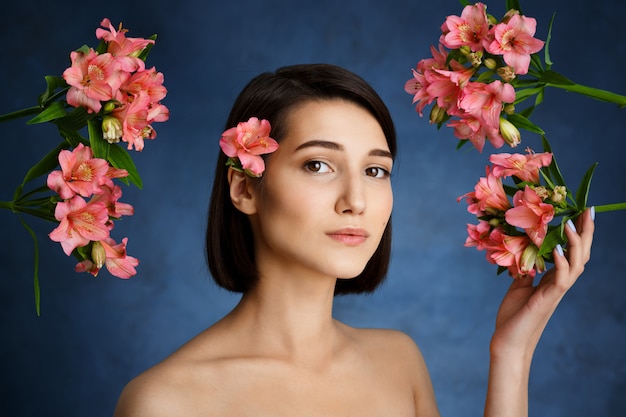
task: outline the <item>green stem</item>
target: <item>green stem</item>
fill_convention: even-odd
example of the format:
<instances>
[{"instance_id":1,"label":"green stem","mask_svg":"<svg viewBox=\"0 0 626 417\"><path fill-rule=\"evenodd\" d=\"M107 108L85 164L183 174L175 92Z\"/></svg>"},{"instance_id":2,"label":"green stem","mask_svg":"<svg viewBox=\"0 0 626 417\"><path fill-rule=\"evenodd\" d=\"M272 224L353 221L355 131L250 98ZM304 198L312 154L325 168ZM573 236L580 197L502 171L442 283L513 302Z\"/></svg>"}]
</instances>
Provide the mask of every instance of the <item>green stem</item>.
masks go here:
<instances>
[{"instance_id":1,"label":"green stem","mask_svg":"<svg viewBox=\"0 0 626 417\"><path fill-rule=\"evenodd\" d=\"M559 88L566 91L581 94L598 100L616 104L620 107L626 107L626 96L614 93L604 90L585 86L578 84L559 84L547 83L546 86Z\"/></svg>"},{"instance_id":2,"label":"green stem","mask_svg":"<svg viewBox=\"0 0 626 417\"><path fill-rule=\"evenodd\" d=\"M42 108L38 106L35 106L28 108L9 113L0 115L0 122L4 122L10 120L33 115L40 113L42 110Z\"/></svg>"},{"instance_id":3,"label":"green stem","mask_svg":"<svg viewBox=\"0 0 626 417\"><path fill-rule=\"evenodd\" d=\"M603 205L599 205L594 206L595 212L604 212L622 210L626 210L626 202L622 202L624 203L619 203Z\"/></svg>"}]
</instances>

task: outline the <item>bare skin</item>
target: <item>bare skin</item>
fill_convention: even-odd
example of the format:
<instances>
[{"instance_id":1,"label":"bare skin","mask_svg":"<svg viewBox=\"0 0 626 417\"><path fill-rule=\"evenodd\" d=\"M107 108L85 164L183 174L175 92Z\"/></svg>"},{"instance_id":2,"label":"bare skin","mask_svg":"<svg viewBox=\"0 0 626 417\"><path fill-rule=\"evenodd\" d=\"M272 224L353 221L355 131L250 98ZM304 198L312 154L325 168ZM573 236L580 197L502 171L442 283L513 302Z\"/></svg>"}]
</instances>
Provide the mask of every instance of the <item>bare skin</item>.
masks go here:
<instances>
[{"instance_id":1,"label":"bare skin","mask_svg":"<svg viewBox=\"0 0 626 417\"><path fill-rule=\"evenodd\" d=\"M375 119L356 105L339 101L312 102L292 111L293 124L264 173L266 184L261 194L247 176L231 170L229 177L232 203L249 216L255 237L254 241L260 278L256 286L246 293L233 311L168 357L130 382L119 399L114 417L207 416L325 416L360 416L435 417L439 415L427 368L416 344L407 336L394 330L354 329L332 318L333 292L337 276L356 276L373 253L391 213L391 188L385 171L391 171L391 160L385 155L386 141ZM576 282L589 258L594 226L589 210L577 221L576 230L565 228L569 243L565 257L555 252L555 268L545 274L536 287L530 279L514 281L501 306L491 344L491 362L485 417L522 417L528 414L528 379L533 353L545 326L567 290ZM346 226L366 232L363 240L339 236Z\"/></svg>"}]
</instances>

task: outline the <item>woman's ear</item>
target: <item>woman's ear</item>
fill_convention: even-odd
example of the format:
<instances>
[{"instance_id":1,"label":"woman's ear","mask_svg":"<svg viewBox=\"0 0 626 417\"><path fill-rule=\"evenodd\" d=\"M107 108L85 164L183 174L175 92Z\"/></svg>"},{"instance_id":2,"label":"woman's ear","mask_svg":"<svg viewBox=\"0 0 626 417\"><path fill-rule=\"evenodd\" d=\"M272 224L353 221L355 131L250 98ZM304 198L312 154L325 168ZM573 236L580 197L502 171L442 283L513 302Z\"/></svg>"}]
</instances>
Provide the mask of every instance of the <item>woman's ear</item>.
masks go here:
<instances>
[{"instance_id":1,"label":"woman's ear","mask_svg":"<svg viewBox=\"0 0 626 417\"><path fill-rule=\"evenodd\" d=\"M250 215L256 213L255 190L255 184L253 183L253 179L244 173L231 168L230 167L227 176L230 188L230 195L233 205L240 211L245 214Z\"/></svg>"}]
</instances>

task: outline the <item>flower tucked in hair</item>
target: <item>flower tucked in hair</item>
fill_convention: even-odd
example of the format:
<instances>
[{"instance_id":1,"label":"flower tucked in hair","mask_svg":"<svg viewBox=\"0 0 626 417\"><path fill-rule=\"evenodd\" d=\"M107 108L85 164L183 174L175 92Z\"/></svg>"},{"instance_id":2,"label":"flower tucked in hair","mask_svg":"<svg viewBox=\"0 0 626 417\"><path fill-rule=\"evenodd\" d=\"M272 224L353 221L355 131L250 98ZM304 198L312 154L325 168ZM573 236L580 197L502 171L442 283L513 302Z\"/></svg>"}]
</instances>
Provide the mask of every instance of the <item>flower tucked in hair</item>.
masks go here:
<instances>
[{"instance_id":1,"label":"flower tucked in hair","mask_svg":"<svg viewBox=\"0 0 626 417\"><path fill-rule=\"evenodd\" d=\"M246 122L241 122L235 127L229 129L222 133L220 141L220 146L222 150L229 158L227 164L235 169L243 172L253 177L260 177L265 169L265 164L263 159L260 155L274 152L279 146L277 142L269 136L271 128L269 121L264 119L260 120L256 117L252 117Z\"/></svg>"}]
</instances>

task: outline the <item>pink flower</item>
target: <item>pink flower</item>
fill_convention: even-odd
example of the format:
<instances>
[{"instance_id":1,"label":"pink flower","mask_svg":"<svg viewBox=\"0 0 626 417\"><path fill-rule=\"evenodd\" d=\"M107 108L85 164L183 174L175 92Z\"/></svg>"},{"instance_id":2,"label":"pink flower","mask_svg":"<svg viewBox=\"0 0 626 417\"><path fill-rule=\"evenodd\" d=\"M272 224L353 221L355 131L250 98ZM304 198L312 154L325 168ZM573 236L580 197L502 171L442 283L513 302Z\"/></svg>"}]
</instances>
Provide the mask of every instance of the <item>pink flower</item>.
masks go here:
<instances>
[{"instance_id":1,"label":"pink flower","mask_svg":"<svg viewBox=\"0 0 626 417\"><path fill-rule=\"evenodd\" d=\"M108 213L104 204L97 202L87 204L84 199L79 196L75 196L69 200L57 203L55 209L55 218L61 223L49 235L50 239L56 242L60 242L63 249L66 255L70 255L75 248L85 246L91 241L103 240L109 236L109 231L106 225L108 218Z\"/></svg>"},{"instance_id":2,"label":"pink flower","mask_svg":"<svg viewBox=\"0 0 626 417\"><path fill-rule=\"evenodd\" d=\"M164 78L163 74L159 72L158 73L154 67L153 68L136 72L120 87L120 94L123 95L118 97L119 101L123 102L130 101L125 97L135 97L142 91L147 93L150 99L150 103L157 103L164 99L167 93L167 89L163 86Z\"/></svg>"},{"instance_id":3,"label":"pink flower","mask_svg":"<svg viewBox=\"0 0 626 417\"><path fill-rule=\"evenodd\" d=\"M443 78L443 77L435 71L438 69L447 69L447 53L440 43L438 51L432 45L430 49L433 56L432 58L423 59L419 61L415 69L412 70L413 74L413 78L409 80L405 83L405 91L410 94L414 95L413 100L413 104L417 103L416 110L421 116L425 106L431 103L437 98L437 94L433 94L429 87L431 83ZM453 84L452 88L456 88Z\"/></svg>"},{"instance_id":4,"label":"pink flower","mask_svg":"<svg viewBox=\"0 0 626 417\"><path fill-rule=\"evenodd\" d=\"M443 33L440 40L443 45L451 49L457 49L462 46L469 46L471 50L475 52L483 50L483 39L487 36L489 29L489 22L487 18L485 5L481 2L474 5L469 5L464 8L460 17L452 15L448 16L441 28Z\"/></svg>"},{"instance_id":5,"label":"pink flower","mask_svg":"<svg viewBox=\"0 0 626 417\"><path fill-rule=\"evenodd\" d=\"M144 69L144 62L136 56L149 44L155 44L154 40L138 38L127 38L125 34L128 30L122 28L121 22L117 31L107 17L101 21L101 26L109 29L107 30L100 28L96 29L96 37L107 42L107 52L114 56L117 61L121 64L124 71L131 72Z\"/></svg>"},{"instance_id":6,"label":"pink flower","mask_svg":"<svg viewBox=\"0 0 626 417\"><path fill-rule=\"evenodd\" d=\"M482 152L487 138L494 148L499 148L503 146L505 142L500 133L499 129L495 129L492 127L488 127L479 119L468 114L464 114L458 119L450 121L446 126L454 128L454 135L461 140L469 140L478 151Z\"/></svg>"},{"instance_id":7,"label":"pink flower","mask_svg":"<svg viewBox=\"0 0 626 417\"><path fill-rule=\"evenodd\" d=\"M534 190L527 185L524 190L516 193L513 198L514 208L507 210L505 214L506 221L511 225L524 229L533 243L540 248L546 235L549 222L553 219L554 213L554 207L550 204L544 203Z\"/></svg>"},{"instance_id":8,"label":"pink flower","mask_svg":"<svg viewBox=\"0 0 626 417\"><path fill-rule=\"evenodd\" d=\"M514 69L515 73L520 75L527 74L530 61L530 55L539 51L543 48L544 42L534 37L536 29L536 19L515 14L506 22L500 23L494 26L491 30L494 39L486 48L489 53L496 55L502 55L506 64Z\"/></svg>"},{"instance_id":9,"label":"pink flower","mask_svg":"<svg viewBox=\"0 0 626 417\"><path fill-rule=\"evenodd\" d=\"M134 214L134 209L132 205L118 201L122 195L122 190L120 186L111 184L109 185L103 185L101 188L102 192L93 196L89 203L102 203L106 207L109 217L115 218L119 218L125 215L129 216Z\"/></svg>"},{"instance_id":10,"label":"pink flower","mask_svg":"<svg viewBox=\"0 0 626 417\"><path fill-rule=\"evenodd\" d=\"M459 200L465 196L469 204L468 208L468 212L479 216L488 211L493 214L499 211L507 211L511 206L502 184L501 178L497 177L490 172L490 168L486 166L486 176L480 178L473 191L463 196L459 197Z\"/></svg>"},{"instance_id":11,"label":"pink flower","mask_svg":"<svg viewBox=\"0 0 626 417\"><path fill-rule=\"evenodd\" d=\"M90 147L86 147L81 142L73 151L65 150L60 151L58 158L60 164L61 170L52 171L48 176L47 180L47 184L50 189L58 193L62 199L69 199L78 194L84 197L88 197L95 193L99 193L102 178L106 176L109 170L109 165L106 160L98 158L93 158L93 153Z\"/></svg>"},{"instance_id":12,"label":"pink flower","mask_svg":"<svg viewBox=\"0 0 626 417\"><path fill-rule=\"evenodd\" d=\"M488 222L482 220L481 219L477 225L467 224L467 228L468 236L466 239L464 246L469 247L475 247L479 250L484 250L490 247L490 235L492 227Z\"/></svg>"},{"instance_id":13,"label":"pink flower","mask_svg":"<svg viewBox=\"0 0 626 417\"><path fill-rule=\"evenodd\" d=\"M511 103L515 101L515 88L511 85L497 80L487 84L476 82L470 82L463 91L463 96L460 101L459 107L479 120L485 129L499 130L500 117L503 103Z\"/></svg>"},{"instance_id":14,"label":"pink flower","mask_svg":"<svg viewBox=\"0 0 626 417\"><path fill-rule=\"evenodd\" d=\"M493 174L499 177L503 177L514 176L523 181L527 181L535 184L539 183L539 168L549 166L552 160L552 153L540 153L536 154L528 149L528 155L503 153L491 155L489 159L493 166Z\"/></svg>"},{"instance_id":15,"label":"pink flower","mask_svg":"<svg viewBox=\"0 0 626 417\"><path fill-rule=\"evenodd\" d=\"M132 100L112 112L111 115L121 121L122 125L122 140L128 144L126 149L130 150L134 148L138 151L142 151L144 147L144 139L151 139L155 137L154 130L149 126L148 115L150 103L150 98L147 92L141 91Z\"/></svg>"},{"instance_id":16,"label":"pink flower","mask_svg":"<svg viewBox=\"0 0 626 417\"><path fill-rule=\"evenodd\" d=\"M91 48L87 54L74 51L70 53L72 65L63 72L63 79L71 86L66 95L67 103L75 107L85 106L89 112L99 112L102 106L100 102L112 99L121 85L128 78L129 74L123 71L112 55L107 53L99 55Z\"/></svg>"},{"instance_id":17,"label":"pink flower","mask_svg":"<svg viewBox=\"0 0 626 417\"><path fill-rule=\"evenodd\" d=\"M496 228L492 232L490 236L491 240L491 246L487 250L487 258L491 262L504 267L511 267L513 266L517 268L523 252L529 244L529 239L525 236L511 236L504 233L500 229Z\"/></svg>"},{"instance_id":18,"label":"pink flower","mask_svg":"<svg viewBox=\"0 0 626 417\"><path fill-rule=\"evenodd\" d=\"M220 141L220 146L223 152L231 158L238 158L241 164L243 170L249 172L255 176L260 176L265 169L265 165L263 159L259 155L271 153L278 149L278 144L273 138L269 137L271 127L269 121L252 117L246 122L241 122L235 127L229 129L223 132Z\"/></svg>"},{"instance_id":19,"label":"pink flower","mask_svg":"<svg viewBox=\"0 0 626 417\"><path fill-rule=\"evenodd\" d=\"M105 255L104 264L98 265L91 260L84 260L75 266L76 272L89 272L96 277L101 267L106 266L107 270L113 275L119 278L127 279L137 274L135 268L139 263L139 260L131 256L127 256L126 249L128 239L124 238L121 243L117 244L112 238L107 238L100 241L94 242L94 245L101 245Z\"/></svg>"}]
</instances>

